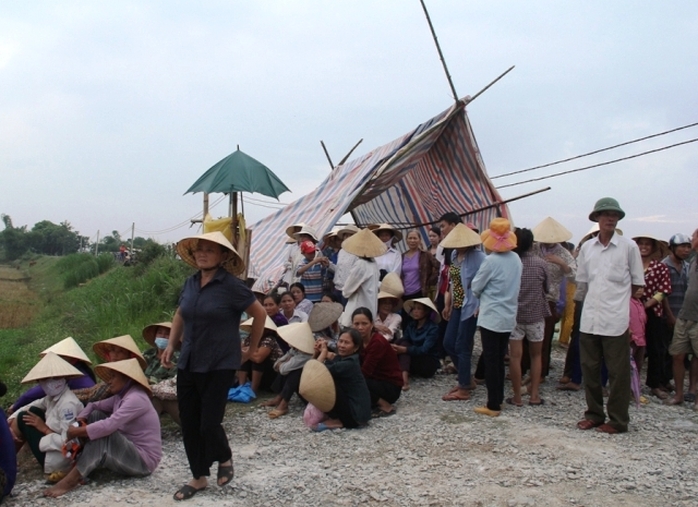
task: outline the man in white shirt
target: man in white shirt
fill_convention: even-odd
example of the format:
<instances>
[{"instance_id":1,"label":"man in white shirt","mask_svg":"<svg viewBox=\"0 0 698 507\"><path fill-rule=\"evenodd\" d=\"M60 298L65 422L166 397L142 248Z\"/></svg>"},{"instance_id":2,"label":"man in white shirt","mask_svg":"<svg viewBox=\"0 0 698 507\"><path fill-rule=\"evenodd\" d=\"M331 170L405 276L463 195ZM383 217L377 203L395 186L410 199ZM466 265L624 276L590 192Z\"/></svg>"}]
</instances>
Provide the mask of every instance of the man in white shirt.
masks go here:
<instances>
[{"instance_id":1,"label":"man in white shirt","mask_svg":"<svg viewBox=\"0 0 698 507\"><path fill-rule=\"evenodd\" d=\"M599 235L583 244L577 259L578 268L576 279L577 283L586 283L588 288L580 323L580 351L587 405L584 419L578 422L578 428L584 430L595 428L599 431L611 434L626 432L629 424L630 378L629 337L628 333L630 296L633 292L644 285L644 276L642 260L637 245L632 241L616 233L616 224L626 215L615 199L607 197L597 201L588 219L599 224ZM603 359L609 371L610 391L607 407L609 422L605 424L601 379L601 365Z\"/></svg>"}]
</instances>

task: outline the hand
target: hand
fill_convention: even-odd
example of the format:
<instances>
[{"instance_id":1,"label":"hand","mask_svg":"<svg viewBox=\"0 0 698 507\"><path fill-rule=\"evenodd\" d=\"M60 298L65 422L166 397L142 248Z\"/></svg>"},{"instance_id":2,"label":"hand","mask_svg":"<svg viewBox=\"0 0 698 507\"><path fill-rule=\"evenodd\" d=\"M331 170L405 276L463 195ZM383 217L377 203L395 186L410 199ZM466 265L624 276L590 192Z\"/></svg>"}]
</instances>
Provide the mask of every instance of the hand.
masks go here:
<instances>
[{"instance_id":1,"label":"hand","mask_svg":"<svg viewBox=\"0 0 698 507\"><path fill-rule=\"evenodd\" d=\"M450 320L452 309L451 307L445 307L442 312L442 315L443 319L447 321Z\"/></svg>"},{"instance_id":2,"label":"hand","mask_svg":"<svg viewBox=\"0 0 698 507\"><path fill-rule=\"evenodd\" d=\"M676 318L673 314L669 314L666 319L667 325L672 328L675 327L676 322Z\"/></svg>"},{"instance_id":3,"label":"hand","mask_svg":"<svg viewBox=\"0 0 698 507\"><path fill-rule=\"evenodd\" d=\"M242 350L241 363L244 363L249 360L250 356L249 349L249 347L243 347Z\"/></svg>"},{"instance_id":4,"label":"hand","mask_svg":"<svg viewBox=\"0 0 698 507\"><path fill-rule=\"evenodd\" d=\"M391 344L391 346L395 352L399 354L403 354L407 353L407 347L393 344Z\"/></svg>"},{"instance_id":5,"label":"hand","mask_svg":"<svg viewBox=\"0 0 698 507\"><path fill-rule=\"evenodd\" d=\"M171 361L174 353L174 348L172 347L170 342L167 347L163 352L160 358L161 365L165 368L169 369L174 366Z\"/></svg>"},{"instance_id":6,"label":"hand","mask_svg":"<svg viewBox=\"0 0 698 507\"><path fill-rule=\"evenodd\" d=\"M24 423L35 428L42 433L47 434L47 432L53 432L48 427L43 419L37 415L28 411L23 417Z\"/></svg>"}]
</instances>

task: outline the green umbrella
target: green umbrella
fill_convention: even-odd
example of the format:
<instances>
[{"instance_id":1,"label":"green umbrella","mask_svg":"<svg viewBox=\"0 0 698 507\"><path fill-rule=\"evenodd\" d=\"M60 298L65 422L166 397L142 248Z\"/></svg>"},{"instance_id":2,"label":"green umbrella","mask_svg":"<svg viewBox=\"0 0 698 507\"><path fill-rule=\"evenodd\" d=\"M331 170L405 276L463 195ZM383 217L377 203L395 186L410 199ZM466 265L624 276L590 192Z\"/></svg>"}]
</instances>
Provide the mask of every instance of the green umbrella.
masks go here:
<instances>
[{"instance_id":1,"label":"green umbrella","mask_svg":"<svg viewBox=\"0 0 698 507\"><path fill-rule=\"evenodd\" d=\"M194 193L198 192L213 193L219 192L229 194L237 192L254 192L278 199L279 195L289 190L285 185L271 170L261 163L243 152L238 147L236 151L220 161L204 173L185 193Z\"/></svg>"}]
</instances>

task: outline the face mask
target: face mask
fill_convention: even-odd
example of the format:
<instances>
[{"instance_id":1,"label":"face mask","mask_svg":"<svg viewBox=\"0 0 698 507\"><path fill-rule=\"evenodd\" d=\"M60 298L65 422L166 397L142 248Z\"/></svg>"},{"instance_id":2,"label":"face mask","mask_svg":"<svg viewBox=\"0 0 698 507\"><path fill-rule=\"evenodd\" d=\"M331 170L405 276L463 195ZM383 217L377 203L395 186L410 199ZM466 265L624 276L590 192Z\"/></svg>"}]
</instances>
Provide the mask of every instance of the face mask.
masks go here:
<instances>
[{"instance_id":1,"label":"face mask","mask_svg":"<svg viewBox=\"0 0 698 507\"><path fill-rule=\"evenodd\" d=\"M43 390L46 395L50 397L54 397L60 395L63 391L66 385L66 380L63 378L51 378L49 379L44 379L39 381L39 384Z\"/></svg>"},{"instance_id":2,"label":"face mask","mask_svg":"<svg viewBox=\"0 0 698 507\"><path fill-rule=\"evenodd\" d=\"M156 337L154 341L155 345L158 349L162 350L166 349L169 341L169 339L164 337Z\"/></svg>"}]
</instances>

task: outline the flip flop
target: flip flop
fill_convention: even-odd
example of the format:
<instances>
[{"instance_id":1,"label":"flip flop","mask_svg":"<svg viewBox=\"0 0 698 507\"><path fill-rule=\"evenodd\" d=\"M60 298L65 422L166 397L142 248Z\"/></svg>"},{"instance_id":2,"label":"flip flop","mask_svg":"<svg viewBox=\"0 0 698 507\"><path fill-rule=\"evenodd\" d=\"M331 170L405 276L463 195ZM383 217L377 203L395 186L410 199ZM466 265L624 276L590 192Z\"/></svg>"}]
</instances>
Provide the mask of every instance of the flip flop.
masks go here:
<instances>
[{"instance_id":1,"label":"flip flop","mask_svg":"<svg viewBox=\"0 0 698 507\"><path fill-rule=\"evenodd\" d=\"M327 425L321 422L322 423L319 423L314 427L311 429L315 432L320 432L331 429L327 426Z\"/></svg>"},{"instance_id":2,"label":"flip flop","mask_svg":"<svg viewBox=\"0 0 698 507\"><path fill-rule=\"evenodd\" d=\"M696 395L692 393L687 393L685 394L684 395L684 401L688 402L689 403L695 403L696 399Z\"/></svg>"},{"instance_id":3,"label":"flip flop","mask_svg":"<svg viewBox=\"0 0 698 507\"><path fill-rule=\"evenodd\" d=\"M513 396L505 399L505 402L510 405L513 405L517 407L522 407L523 405L523 403L518 403L514 402Z\"/></svg>"},{"instance_id":4,"label":"flip flop","mask_svg":"<svg viewBox=\"0 0 698 507\"><path fill-rule=\"evenodd\" d=\"M219 465L217 473L217 483L220 488L230 483L234 477L234 468L232 462L231 465L223 466ZM221 483L220 482L221 479L226 479L225 482Z\"/></svg>"},{"instance_id":5,"label":"flip flop","mask_svg":"<svg viewBox=\"0 0 698 507\"><path fill-rule=\"evenodd\" d=\"M461 395L456 392L450 392L445 395L442 398L443 401L467 401L471 398L470 397L469 395L465 396Z\"/></svg>"},{"instance_id":6,"label":"flip flop","mask_svg":"<svg viewBox=\"0 0 698 507\"><path fill-rule=\"evenodd\" d=\"M539 402L537 402L529 401L529 405L532 406L540 406L545 405L546 402L545 401L542 397Z\"/></svg>"},{"instance_id":7,"label":"flip flop","mask_svg":"<svg viewBox=\"0 0 698 507\"><path fill-rule=\"evenodd\" d=\"M193 497L197 493L206 489L206 486L199 488L195 488L187 484L179 489L173 496L175 501L180 501L187 500ZM176 496L179 494L181 497Z\"/></svg>"},{"instance_id":8,"label":"flip flop","mask_svg":"<svg viewBox=\"0 0 698 507\"><path fill-rule=\"evenodd\" d=\"M396 409L394 408L388 412L382 411L384 410L379 409L372 414L372 418L377 418L388 417L396 414Z\"/></svg>"},{"instance_id":9,"label":"flip flop","mask_svg":"<svg viewBox=\"0 0 698 507\"><path fill-rule=\"evenodd\" d=\"M577 391L581 390L581 386L570 382L569 383L557 385L556 389L562 391Z\"/></svg>"},{"instance_id":10,"label":"flip flop","mask_svg":"<svg viewBox=\"0 0 698 507\"><path fill-rule=\"evenodd\" d=\"M590 430L590 429L598 427L604 424L603 422L599 422L587 419L586 419L579 421L577 424L578 429L583 430Z\"/></svg>"}]
</instances>

